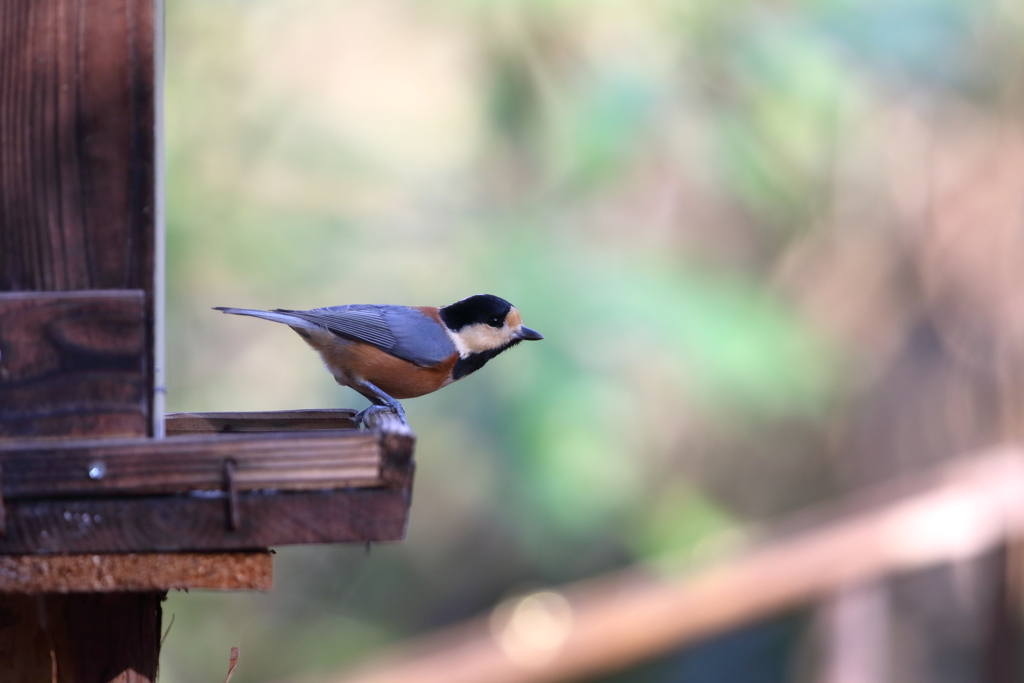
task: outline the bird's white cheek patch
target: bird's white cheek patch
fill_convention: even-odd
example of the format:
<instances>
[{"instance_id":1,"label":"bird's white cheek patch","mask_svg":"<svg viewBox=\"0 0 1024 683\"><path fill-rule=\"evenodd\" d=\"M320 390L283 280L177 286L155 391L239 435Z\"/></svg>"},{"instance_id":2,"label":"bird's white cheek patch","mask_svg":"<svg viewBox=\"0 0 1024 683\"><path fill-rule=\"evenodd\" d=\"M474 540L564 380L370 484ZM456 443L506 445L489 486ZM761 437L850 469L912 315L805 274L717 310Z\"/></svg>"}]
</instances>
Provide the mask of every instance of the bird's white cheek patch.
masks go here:
<instances>
[{"instance_id":1,"label":"bird's white cheek patch","mask_svg":"<svg viewBox=\"0 0 1024 683\"><path fill-rule=\"evenodd\" d=\"M479 353L492 350L501 347L513 339L513 333L507 325L500 328L494 328L488 325L478 323L464 328L456 333L450 333L454 343L462 356L474 353Z\"/></svg>"},{"instance_id":2,"label":"bird's white cheek patch","mask_svg":"<svg viewBox=\"0 0 1024 683\"><path fill-rule=\"evenodd\" d=\"M469 349L459 333L446 329L446 332L453 343L460 356L461 357L465 357L471 353Z\"/></svg>"}]
</instances>

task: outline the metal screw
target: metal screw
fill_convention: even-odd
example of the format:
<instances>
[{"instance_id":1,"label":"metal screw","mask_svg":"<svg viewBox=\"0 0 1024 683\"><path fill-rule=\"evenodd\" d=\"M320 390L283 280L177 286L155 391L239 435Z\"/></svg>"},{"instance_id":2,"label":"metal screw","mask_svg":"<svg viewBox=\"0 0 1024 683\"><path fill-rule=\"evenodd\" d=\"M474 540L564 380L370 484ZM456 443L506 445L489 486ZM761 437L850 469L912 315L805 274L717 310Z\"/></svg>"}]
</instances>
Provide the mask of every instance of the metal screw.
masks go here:
<instances>
[{"instance_id":1,"label":"metal screw","mask_svg":"<svg viewBox=\"0 0 1024 683\"><path fill-rule=\"evenodd\" d=\"M94 480L102 480L106 473L106 467L104 463L100 461L96 461L89 465L88 476Z\"/></svg>"}]
</instances>

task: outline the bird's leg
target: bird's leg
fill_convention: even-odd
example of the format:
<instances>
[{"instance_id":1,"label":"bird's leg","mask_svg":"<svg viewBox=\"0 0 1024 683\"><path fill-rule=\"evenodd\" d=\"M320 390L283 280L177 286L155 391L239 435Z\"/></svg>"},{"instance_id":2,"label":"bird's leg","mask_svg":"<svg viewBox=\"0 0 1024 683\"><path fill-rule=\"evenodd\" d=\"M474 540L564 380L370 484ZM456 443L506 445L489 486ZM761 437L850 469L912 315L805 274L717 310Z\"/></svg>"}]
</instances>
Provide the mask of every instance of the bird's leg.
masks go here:
<instances>
[{"instance_id":1,"label":"bird's leg","mask_svg":"<svg viewBox=\"0 0 1024 683\"><path fill-rule=\"evenodd\" d=\"M399 402L368 381L363 380L353 387L375 404L359 412L355 417L356 422L365 426L368 418L379 412L390 411L396 414L404 425L408 425L403 408Z\"/></svg>"}]
</instances>

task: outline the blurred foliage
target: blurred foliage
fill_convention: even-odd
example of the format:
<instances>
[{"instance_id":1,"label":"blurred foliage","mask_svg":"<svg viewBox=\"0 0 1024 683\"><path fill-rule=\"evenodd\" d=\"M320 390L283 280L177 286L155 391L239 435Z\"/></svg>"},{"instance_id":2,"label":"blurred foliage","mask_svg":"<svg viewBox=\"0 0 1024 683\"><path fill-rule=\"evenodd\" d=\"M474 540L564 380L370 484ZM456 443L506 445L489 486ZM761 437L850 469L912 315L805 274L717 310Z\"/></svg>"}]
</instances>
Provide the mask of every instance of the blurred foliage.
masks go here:
<instances>
[{"instance_id":1,"label":"blurred foliage","mask_svg":"<svg viewBox=\"0 0 1024 683\"><path fill-rule=\"evenodd\" d=\"M746 519L827 497L834 487L826 451L830 416L871 369L872 337L848 321L860 291L873 291L873 273L856 271L838 299L827 299L826 277L805 278L809 262L833 276L844 262L819 260L818 240L864 240L845 254L869 253L870 236L894 223L882 160L892 107L949 98L983 108L1015 97L1021 54L1022 15L1007 3L958 0L671 1L667 0L168 0L166 88L170 409L183 411L361 407L364 399L336 385L298 338L285 327L215 314L212 305L299 308L359 302L442 305L481 291L510 299L547 339L498 358L479 374L405 406L417 435L419 468L408 541L391 547L281 548L274 592L266 595L174 594L165 609L174 619L160 671L166 683L218 679L232 644L242 647L237 683L347 666L388 642L482 612L511 592L575 579L658 556L701 557L709 537Z\"/></svg>"}]
</instances>

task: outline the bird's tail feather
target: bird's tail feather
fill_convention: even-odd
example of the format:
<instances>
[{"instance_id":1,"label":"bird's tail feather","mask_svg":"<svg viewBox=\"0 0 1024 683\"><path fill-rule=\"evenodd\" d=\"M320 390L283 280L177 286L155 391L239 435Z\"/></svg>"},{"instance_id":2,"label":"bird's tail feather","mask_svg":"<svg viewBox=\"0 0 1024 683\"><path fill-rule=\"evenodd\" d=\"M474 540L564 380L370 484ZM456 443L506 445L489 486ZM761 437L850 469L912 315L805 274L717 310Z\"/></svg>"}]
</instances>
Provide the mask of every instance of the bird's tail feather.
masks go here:
<instances>
[{"instance_id":1,"label":"bird's tail feather","mask_svg":"<svg viewBox=\"0 0 1024 683\"><path fill-rule=\"evenodd\" d=\"M215 307L214 310L218 310L228 314L250 316L281 323L298 328L315 329L319 327L316 324L295 316L280 312L251 309L246 309L222 307Z\"/></svg>"}]
</instances>

